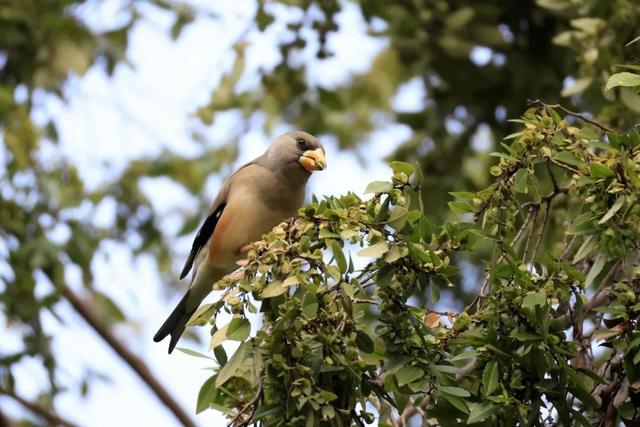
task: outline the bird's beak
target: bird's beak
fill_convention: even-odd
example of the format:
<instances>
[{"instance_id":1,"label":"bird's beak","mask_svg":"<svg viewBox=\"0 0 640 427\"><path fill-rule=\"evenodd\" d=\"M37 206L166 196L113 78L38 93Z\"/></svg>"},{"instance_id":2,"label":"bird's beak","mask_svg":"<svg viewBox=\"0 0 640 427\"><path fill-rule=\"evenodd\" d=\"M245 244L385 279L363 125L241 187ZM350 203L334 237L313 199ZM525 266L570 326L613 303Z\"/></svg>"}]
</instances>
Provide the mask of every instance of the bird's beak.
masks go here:
<instances>
[{"instance_id":1,"label":"bird's beak","mask_svg":"<svg viewBox=\"0 0 640 427\"><path fill-rule=\"evenodd\" d=\"M299 159L299 163L310 173L317 170L322 170L326 168L326 161L324 152L322 148L316 148L318 149L305 151Z\"/></svg>"}]
</instances>

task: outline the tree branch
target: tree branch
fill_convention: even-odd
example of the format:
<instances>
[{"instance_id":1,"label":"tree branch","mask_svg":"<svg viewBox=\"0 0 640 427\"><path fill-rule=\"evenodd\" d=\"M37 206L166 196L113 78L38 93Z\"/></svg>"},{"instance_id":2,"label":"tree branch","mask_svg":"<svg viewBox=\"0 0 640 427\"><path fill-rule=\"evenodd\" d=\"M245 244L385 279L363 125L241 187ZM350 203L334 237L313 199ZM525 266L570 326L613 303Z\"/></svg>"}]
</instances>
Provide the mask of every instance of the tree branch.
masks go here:
<instances>
[{"instance_id":1,"label":"tree branch","mask_svg":"<svg viewBox=\"0 0 640 427\"><path fill-rule=\"evenodd\" d=\"M528 104L533 105L537 104L549 108L556 108L562 111L568 115L572 116L591 124L599 128L604 131L609 132L614 132L616 131L604 125L589 118L584 115L570 110L560 104L548 104L543 101L539 99L533 100L527 100Z\"/></svg>"},{"instance_id":2,"label":"tree branch","mask_svg":"<svg viewBox=\"0 0 640 427\"><path fill-rule=\"evenodd\" d=\"M4 413L3 413L1 409L0 408L0 427L14 427L15 425L11 419Z\"/></svg>"},{"instance_id":3,"label":"tree branch","mask_svg":"<svg viewBox=\"0 0 640 427\"><path fill-rule=\"evenodd\" d=\"M48 425L54 426L71 427L78 427L78 425L61 417L50 410L27 400L16 394L12 391L1 389L0 393L10 397L28 410L43 419L47 421ZM8 425L7 426L13 425L1 414L0 414L0 426Z\"/></svg>"},{"instance_id":4,"label":"tree branch","mask_svg":"<svg viewBox=\"0 0 640 427\"><path fill-rule=\"evenodd\" d=\"M161 385L151 372L147 365L112 334L110 330L103 324L85 302L67 287L63 287L61 290L64 296L76 311L112 349L139 377L154 393L159 400L163 403L184 426L191 427L196 426L189 416L166 389Z\"/></svg>"},{"instance_id":5,"label":"tree branch","mask_svg":"<svg viewBox=\"0 0 640 427\"><path fill-rule=\"evenodd\" d=\"M613 277L622 263L619 259L610 269L602 280L599 286L594 294L584 306L583 319L586 315L590 314L593 309L604 304L607 300L609 296L608 292L606 292L606 286L611 278ZM574 318L572 313L568 312L557 318L567 325L573 323Z\"/></svg>"}]
</instances>

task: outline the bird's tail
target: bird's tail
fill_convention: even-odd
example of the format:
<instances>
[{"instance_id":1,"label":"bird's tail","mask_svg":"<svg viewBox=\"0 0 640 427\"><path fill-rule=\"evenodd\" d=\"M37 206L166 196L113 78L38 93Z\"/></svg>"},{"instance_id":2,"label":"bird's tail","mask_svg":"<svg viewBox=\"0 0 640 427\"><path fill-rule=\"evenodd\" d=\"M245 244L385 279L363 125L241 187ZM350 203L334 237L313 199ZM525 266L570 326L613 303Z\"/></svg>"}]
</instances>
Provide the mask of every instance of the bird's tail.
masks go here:
<instances>
[{"instance_id":1,"label":"bird's tail","mask_svg":"<svg viewBox=\"0 0 640 427\"><path fill-rule=\"evenodd\" d=\"M171 336L168 352L172 353L173 350L184 331L187 323L194 311L188 312L187 309L187 301L191 292L189 289L159 329L153 338L154 342L159 342L169 335Z\"/></svg>"},{"instance_id":2,"label":"bird's tail","mask_svg":"<svg viewBox=\"0 0 640 427\"><path fill-rule=\"evenodd\" d=\"M220 269L202 267L197 269L189 289L166 320L159 329L153 338L155 342L159 342L169 335L171 336L168 352L172 352L185 329L187 323L202 301L212 290L212 285L224 276L225 271Z\"/></svg>"}]
</instances>

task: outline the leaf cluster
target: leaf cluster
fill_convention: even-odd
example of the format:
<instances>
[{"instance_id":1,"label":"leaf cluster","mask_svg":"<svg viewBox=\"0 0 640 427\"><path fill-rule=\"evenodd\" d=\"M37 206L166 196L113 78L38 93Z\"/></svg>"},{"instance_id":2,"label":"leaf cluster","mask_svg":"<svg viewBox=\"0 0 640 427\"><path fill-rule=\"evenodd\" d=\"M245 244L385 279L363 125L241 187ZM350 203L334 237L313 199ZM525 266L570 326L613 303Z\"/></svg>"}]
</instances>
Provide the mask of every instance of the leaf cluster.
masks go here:
<instances>
[{"instance_id":1,"label":"leaf cluster","mask_svg":"<svg viewBox=\"0 0 640 427\"><path fill-rule=\"evenodd\" d=\"M638 259L638 216L640 133L601 135L593 125L571 124L550 107L529 110L519 122L522 129L510 137L491 172L496 181L480 192L457 192L450 208L467 220L433 225L422 212L419 181L412 181L414 165L392 162L393 176L390 182L373 182L367 189L375 195L365 200L353 194L316 200L254 245L243 268L215 286L223 291L220 299L196 315L197 323L213 325L211 346L221 367L201 389L198 407L223 409L236 425L364 425L376 417L383 426L416 416L445 427L459 424L504 425L594 424L636 420L640 385L637 320L640 313ZM440 289L450 286L460 271L455 260L488 245L490 256L484 258L486 275L475 301L459 313L434 311ZM221 344L226 338L243 342L228 362ZM251 336L249 318L259 310L263 322L257 333ZM218 329L216 318L223 311L234 316L229 324ZM427 296L428 304L415 304L419 296Z\"/></svg>"}]
</instances>

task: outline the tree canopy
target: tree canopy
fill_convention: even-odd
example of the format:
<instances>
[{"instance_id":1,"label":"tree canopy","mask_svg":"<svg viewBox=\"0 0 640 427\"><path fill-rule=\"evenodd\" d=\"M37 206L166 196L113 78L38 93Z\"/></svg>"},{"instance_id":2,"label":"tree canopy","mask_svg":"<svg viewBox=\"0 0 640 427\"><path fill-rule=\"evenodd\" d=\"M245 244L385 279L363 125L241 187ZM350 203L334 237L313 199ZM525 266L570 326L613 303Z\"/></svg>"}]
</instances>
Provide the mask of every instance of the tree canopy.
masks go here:
<instances>
[{"instance_id":1,"label":"tree canopy","mask_svg":"<svg viewBox=\"0 0 640 427\"><path fill-rule=\"evenodd\" d=\"M224 411L234 425L363 425L377 419L380 425L405 425L420 418L423 425L635 425L640 422L639 233L640 97L640 4L633 0L410 1L256 1L254 19L232 49L233 67L211 90L210 102L192 108L199 123L192 137L203 143L197 157L169 151L132 161L116 180L88 189L70 158L43 159L42 150L55 150L60 138L56 123L40 121L34 109L43 93L64 99L67 77L101 66L108 73L127 65L128 38L148 7L162 9L174 18L171 36L177 39L193 20L216 15L195 5L152 0L124 4L122 22L101 32L88 26L77 11L88 2L15 0L0 4L0 127L3 152L0 165L1 306L10 328L23 339L18 353L0 352L0 394L13 398L48 424L66 424L56 415L55 398L73 385L65 383L41 319L66 300L188 426L191 418L156 381L144 362L113 336L111 327L128 321L116 303L95 288L92 262L104 240L126 243L132 255L151 254L167 283L177 274L171 260L179 255L160 226L159 215L140 187L144 177L166 177L207 203L202 196L207 178L237 156L239 133L223 145L210 143L208 132L225 111L241 116L241 131L256 129L267 135L283 123L336 141L341 149L362 152L373 134L392 125L404 126L409 135L391 155L392 178L370 184L367 196L351 193L316 199L253 246L246 266L217 286L219 299L199 310L190 323L211 326L215 371L201 387L196 409ZM315 65L329 63L341 36L341 13L354 8L367 25L368 36L385 42L367 70L330 84L313 75ZM37 402L26 401L15 392L14 366L25 358L36 358L45 365L49 384ZM250 57L249 35L277 33L277 64L256 68ZM117 204L115 225L103 228L76 211L82 206L92 211L107 197ZM79 268L86 293L77 295L68 284L68 269ZM402 91L421 93L417 108L407 109L395 101ZM201 216L184 217L178 235L194 233ZM222 344L226 340L241 343L229 356ZM52 229L68 229L68 239L55 239ZM229 323L215 322L222 312L233 315ZM259 331L251 335L252 319L260 319ZM44 293L36 289L39 282L49 284Z\"/></svg>"}]
</instances>

